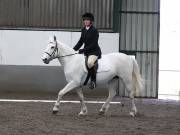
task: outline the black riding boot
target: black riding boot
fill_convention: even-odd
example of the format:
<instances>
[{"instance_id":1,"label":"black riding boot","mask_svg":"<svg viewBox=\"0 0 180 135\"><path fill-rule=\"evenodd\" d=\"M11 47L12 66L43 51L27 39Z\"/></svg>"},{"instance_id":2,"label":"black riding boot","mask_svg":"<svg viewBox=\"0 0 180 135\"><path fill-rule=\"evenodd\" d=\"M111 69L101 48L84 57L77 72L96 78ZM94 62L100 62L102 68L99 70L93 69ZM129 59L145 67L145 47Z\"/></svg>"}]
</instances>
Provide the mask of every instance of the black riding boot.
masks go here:
<instances>
[{"instance_id":1,"label":"black riding boot","mask_svg":"<svg viewBox=\"0 0 180 135\"><path fill-rule=\"evenodd\" d=\"M96 79L97 67L97 63L95 63L94 68L93 66L90 70L91 74L91 81L89 87L90 89L94 89L96 86Z\"/></svg>"}]
</instances>

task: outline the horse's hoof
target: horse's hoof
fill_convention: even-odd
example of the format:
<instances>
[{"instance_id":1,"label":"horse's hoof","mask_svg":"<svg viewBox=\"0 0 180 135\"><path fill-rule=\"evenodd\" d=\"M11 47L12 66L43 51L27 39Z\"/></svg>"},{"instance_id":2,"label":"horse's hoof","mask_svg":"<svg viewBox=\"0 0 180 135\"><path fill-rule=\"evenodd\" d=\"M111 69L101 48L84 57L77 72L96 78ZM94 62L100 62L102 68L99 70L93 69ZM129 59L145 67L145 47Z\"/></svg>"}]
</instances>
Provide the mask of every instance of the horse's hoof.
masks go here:
<instances>
[{"instance_id":1,"label":"horse's hoof","mask_svg":"<svg viewBox=\"0 0 180 135\"><path fill-rule=\"evenodd\" d=\"M129 116L135 117L135 113L133 112L128 113L131 115Z\"/></svg>"},{"instance_id":2,"label":"horse's hoof","mask_svg":"<svg viewBox=\"0 0 180 135\"><path fill-rule=\"evenodd\" d=\"M99 111L99 115L105 115L105 112L103 111Z\"/></svg>"},{"instance_id":3,"label":"horse's hoof","mask_svg":"<svg viewBox=\"0 0 180 135\"><path fill-rule=\"evenodd\" d=\"M88 112L86 111L82 111L77 115L80 116L86 116Z\"/></svg>"},{"instance_id":4,"label":"horse's hoof","mask_svg":"<svg viewBox=\"0 0 180 135\"><path fill-rule=\"evenodd\" d=\"M86 113L79 113L78 116L86 116L88 114Z\"/></svg>"},{"instance_id":5,"label":"horse's hoof","mask_svg":"<svg viewBox=\"0 0 180 135\"><path fill-rule=\"evenodd\" d=\"M57 114L59 112L57 110L53 110L52 114Z\"/></svg>"}]
</instances>

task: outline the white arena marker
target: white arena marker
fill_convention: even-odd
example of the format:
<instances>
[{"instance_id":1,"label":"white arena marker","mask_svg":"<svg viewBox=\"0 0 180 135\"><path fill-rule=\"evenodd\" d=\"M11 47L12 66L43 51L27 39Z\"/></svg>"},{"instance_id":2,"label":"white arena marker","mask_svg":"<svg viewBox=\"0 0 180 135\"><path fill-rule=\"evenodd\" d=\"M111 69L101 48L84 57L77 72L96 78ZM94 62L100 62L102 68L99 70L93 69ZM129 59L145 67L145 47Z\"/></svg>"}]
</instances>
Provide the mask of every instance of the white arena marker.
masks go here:
<instances>
[{"instance_id":1,"label":"white arena marker","mask_svg":"<svg viewBox=\"0 0 180 135\"><path fill-rule=\"evenodd\" d=\"M0 102L34 102L49 103L53 103L57 101L53 100L22 100L8 99L0 99ZM101 101L85 101L85 103L96 104L102 104L106 102ZM80 103L80 101L61 101L61 103ZM121 102L109 102L112 104L121 104Z\"/></svg>"}]
</instances>

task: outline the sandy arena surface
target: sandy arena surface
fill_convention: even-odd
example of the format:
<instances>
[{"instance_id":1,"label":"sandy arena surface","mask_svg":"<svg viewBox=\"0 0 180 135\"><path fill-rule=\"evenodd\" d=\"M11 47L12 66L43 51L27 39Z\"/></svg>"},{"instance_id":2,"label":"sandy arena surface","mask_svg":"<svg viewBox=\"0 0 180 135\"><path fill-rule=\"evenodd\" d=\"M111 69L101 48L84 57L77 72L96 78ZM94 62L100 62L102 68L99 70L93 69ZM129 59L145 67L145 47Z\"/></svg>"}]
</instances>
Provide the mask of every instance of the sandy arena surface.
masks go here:
<instances>
[{"instance_id":1,"label":"sandy arena surface","mask_svg":"<svg viewBox=\"0 0 180 135\"><path fill-rule=\"evenodd\" d=\"M80 110L80 104L70 103L62 103L59 113L57 115L53 115L52 112L53 103L28 103L6 102L0 102L0 135L180 135L180 102L174 101L169 101L150 99L136 99L137 107L139 111L136 117L129 116L130 104L128 98L124 98L120 100L117 96L113 101L119 101L123 102L125 106L123 107L118 104L111 104L110 108L106 115L102 116L98 115L98 111L102 104L86 104L89 112L87 116L81 117L77 115ZM85 99L88 100L104 101L106 98L89 98L91 97ZM68 96L63 99L66 100L77 100L76 96ZM25 97L30 100L30 97ZM46 96L45 99L49 99Z\"/></svg>"}]
</instances>

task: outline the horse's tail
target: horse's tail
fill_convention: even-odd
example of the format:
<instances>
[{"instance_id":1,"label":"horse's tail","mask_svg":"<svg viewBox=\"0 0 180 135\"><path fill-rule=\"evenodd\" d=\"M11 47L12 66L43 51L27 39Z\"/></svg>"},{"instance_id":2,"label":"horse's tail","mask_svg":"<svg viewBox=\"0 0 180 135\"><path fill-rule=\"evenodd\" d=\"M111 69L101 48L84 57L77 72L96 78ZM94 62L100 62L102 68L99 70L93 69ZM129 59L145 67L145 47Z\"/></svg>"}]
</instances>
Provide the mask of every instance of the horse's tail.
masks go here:
<instances>
[{"instance_id":1,"label":"horse's tail","mask_svg":"<svg viewBox=\"0 0 180 135\"><path fill-rule=\"evenodd\" d=\"M139 71L139 67L137 63L136 59L133 58L133 71L132 76L133 80L133 84L135 88L134 91L135 89L136 96L140 96L141 91L142 92L144 85L144 81L141 76Z\"/></svg>"}]
</instances>

